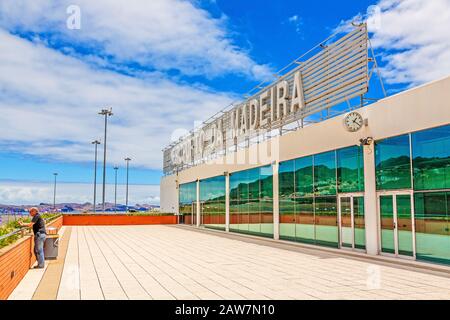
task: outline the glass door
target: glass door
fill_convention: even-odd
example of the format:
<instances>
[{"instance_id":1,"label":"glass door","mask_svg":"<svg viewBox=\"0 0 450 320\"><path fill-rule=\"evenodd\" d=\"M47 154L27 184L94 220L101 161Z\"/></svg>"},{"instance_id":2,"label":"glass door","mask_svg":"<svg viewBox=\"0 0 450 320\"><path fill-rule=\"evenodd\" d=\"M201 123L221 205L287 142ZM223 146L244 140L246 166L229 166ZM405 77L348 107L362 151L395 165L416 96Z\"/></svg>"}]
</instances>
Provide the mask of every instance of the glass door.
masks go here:
<instances>
[{"instance_id":1,"label":"glass door","mask_svg":"<svg viewBox=\"0 0 450 320\"><path fill-rule=\"evenodd\" d=\"M339 195L339 232L340 246L341 248L360 249L365 249L365 232L364 209L364 196L361 194L355 194L349 195Z\"/></svg>"},{"instance_id":2,"label":"glass door","mask_svg":"<svg viewBox=\"0 0 450 320\"><path fill-rule=\"evenodd\" d=\"M191 218L191 225L196 225L196 220L197 216L196 212L197 204L198 203L194 202L192 203Z\"/></svg>"},{"instance_id":3,"label":"glass door","mask_svg":"<svg viewBox=\"0 0 450 320\"><path fill-rule=\"evenodd\" d=\"M383 253L392 254L396 256L413 257L414 255L414 227L413 222L414 220L412 206L412 196L410 193L398 192L393 192L378 195L378 204L380 223L380 229L381 251Z\"/></svg>"}]
</instances>

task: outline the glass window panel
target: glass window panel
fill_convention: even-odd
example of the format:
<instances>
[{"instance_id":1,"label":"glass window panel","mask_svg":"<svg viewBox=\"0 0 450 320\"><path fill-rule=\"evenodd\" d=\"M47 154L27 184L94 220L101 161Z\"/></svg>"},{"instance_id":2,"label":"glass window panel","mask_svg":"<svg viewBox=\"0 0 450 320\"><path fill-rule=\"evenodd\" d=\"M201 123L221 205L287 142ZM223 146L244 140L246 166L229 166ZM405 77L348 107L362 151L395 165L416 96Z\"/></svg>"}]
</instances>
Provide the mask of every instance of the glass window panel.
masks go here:
<instances>
[{"instance_id":1,"label":"glass window panel","mask_svg":"<svg viewBox=\"0 0 450 320\"><path fill-rule=\"evenodd\" d=\"M240 180L238 185L239 199L249 199L249 186L248 181L249 183L248 171L241 171L239 175Z\"/></svg>"},{"instance_id":2,"label":"glass window panel","mask_svg":"<svg viewBox=\"0 0 450 320\"><path fill-rule=\"evenodd\" d=\"M238 198L238 191L239 177L238 173L231 173L229 177L229 181L230 187L229 185L230 191L230 200L232 199L237 200Z\"/></svg>"},{"instance_id":3,"label":"glass window panel","mask_svg":"<svg viewBox=\"0 0 450 320\"><path fill-rule=\"evenodd\" d=\"M293 198L295 190L294 189L294 168L295 160L283 162L279 163L279 198Z\"/></svg>"},{"instance_id":4,"label":"glass window panel","mask_svg":"<svg viewBox=\"0 0 450 320\"><path fill-rule=\"evenodd\" d=\"M301 197L308 196L312 196L314 192L313 185L313 156L310 156L301 158L295 160L295 188L296 196Z\"/></svg>"},{"instance_id":5,"label":"glass window panel","mask_svg":"<svg viewBox=\"0 0 450 320\"><path fill-rule=\"evenodd\" d=\"M335 247L338 247L338 232L337 209L337 197L315 197L315 239L315 243L317 244Z\"/></svg>"},{"instance_id":6,"label":"glass window panel","mask_svg":"<svg viewBox=\"0 0 450 320\"><path fill-rule=\"evenodd\" d=\"M295 204L294 199L285 199L287 200L280 199L279 203L280 219L280 238L289 239L295 240L295 225L296 221L295 216Z\"/></svg>"},{"instance_id":7,"label":"glass window panel","mask_svg":"<svg viewBox=\"0 0 450 320\"><path fill-rule=\"evenodd\" d=\"M259 167L255 169L247 170L248 176L248 182L247 180L249 193L248 198L251 199L257 199L259 198L260 188L260 184Z\"/></svg>"},{"instance_id":8,"label":"glass window panel","mask_svg":"<svg viewBox=\"0 0 450 320\"><path fill-rule=\"evenodd\" d=\"M341 242L342 246L352 248L353 244L353 238L352 223L351 218L352 220L351 209L351 197L340 197L340 209L341 217L340 215L341 223Z\"/></svg>"},{"instance_id":9,"label":"glass window panel","mask_svg":"<svg viewBox=\"0 0 450 320\"><path fill-rule=\"evenodd\" d=\"M412 149L413 157L414 179L414 190L450 189L450 125L445 126L418 132L412 133Z\"/></svg>"},{"instance_id":10,"label":"glass window panel","mask_svg":"<svg viewBox=\"0 0 450 320\"><path fill-rule=\"evenodd\" d=\"M239 216L238 220L239 227L239 231L248 231L249 229L249 208L248 200L239 200Z\"/></svg>"},{"instance_id":11,"label":"glass window panel","mask_svg":"<svg viewBox=\"0 0 450 320\"><path fill-rule=\"evenodd\" d=\"M238 200L231 200L230 198L230 230L236 231L239 227L239 211L238 207L239 205Z\"/></svg>"},{"instance_id":12,"label":"glass window panel","mask_svg":"<svg viewBox=\"0 0 450 320\"><path fill-rule=\"evenodd\" d=\"M386 190L411 188L410 154L409 135L403 135L401 136L395 137L376 142L375 147L376 173L376 182L378 190Z\"/></svg>"},{"instance_id":13,"label":"glass window panel","mask_svg":"<svg viewBox=\"0 0 450 320\"><path fill-rule=\"evenodd\" d=\"M394 232L394 216L393 195L385 195L379 197L380 205L380 210L381 232L381 251L389 253L395 253Z\"/></svg>"},{"instance_id":14,"label":"glass window panel","mask_svg":"<svg viewBox=\"0 0 450 320\"><path fill-rule=\"evenodd\" d=\"M350 192L359 192L364 190L364 176L363 153L362 147L358 146L353 146L348 148L337 150L337 162L338 166L337 170L338 176L338 190L343 193Z\"/></svg>"},{"instance_id":15,"label":"glass window panel","mask_svg":"<svg viewBox=\"0 0 450 320\"><path fill-rule=\"evenodd\" d=\"M259 198L273 199L273 170L271 165L267 166L266 166L259 168L261 186Z\"/></svg>"},{"instance_id":16,"label":"glass window panel","mask_svg":"<svg viewBox=\"0 0 450 320\"><path fill-rule=\"evenodd\" d=\"M249 200L248 208L249 212L248 219L248 228L249 232L254 233L260 233L261 229L261 221L260 204L259 200Z\"/></svg>"},{"instance_id":17,"label":"glass window panel","mask_svg":"<svg viewBox=\"0 0 450 320\"><path fill-rule=\"evenodd\" d=\"M364 197L353 197L354 227L354 234L355 248L364 249L366 248L365 229L365 225L364 204Z\"/></svg>"},{"instance_id":18,"label":"glass window panel","mask_svg":"<svg viewBox=\"0 0 450 320\"><path fill-rule=\"evenodd\" d=\"M179 184L179 213L183 216L180 218L180 222L186 224L195 224L193 212L196 212L194 208L197 200L196 197L196 182L190 182L192 183Z\"/></svg>"},{"instance_id":19,"label":"glass window panel","mask_svg":"<svg viewBox=\"0 0 450 320\"><path fill-rule=\"evenodd\" d=\"M261 200L260 202L261 218L261 226L260 226L262 235L269 236L273 235L273 200L269 200L265 199L267 200Z\"/></svg>"},{"instance_id":20,"label":"glass window panel","mask_svg":"<svg viewBox=\"0 0 450 320\"><path fill-rule=\"evenodd\" d=\"M336 194L336 163L335 150L330 152L323 153L314 156L314 183L315 193L318 195L332 195Z\"/></svg>"},{"instance_id":21,"label":"glass window panel","mask_svg":"<svg viewBox=\"0 0 450 320\"><path fill-rule=\"evenodd\" d=\"M412 224L411 207L411 195L397 195L396 198L397 220L398 247L398 254L404 255L413 256Z\"/></svg>"},{"instance_id":22,"label":"glass window panel","mask_svg":"<svg viewBox=\"0 0 450 320\"><path fill-rule=\"evenodd\" d=\"M414 197L416 244L416 255L417 259L441 263L450 264L450 205L450 192L435 192L431 193L415 193Z\"/></svg>"},{"instance_id":23,"label":"glass window panel","mask_svg":"<svg viewBox=\"0 0 450 320\"><path fill-rule=\"evenodd\" d=\"M304 198L299 198L295 199L296 223L296 239L299 241L309 243L314 243L315 236L314 219L314 209L313 204L314 200L313 197L308 197Z\"/></svg>"}]
</instances>

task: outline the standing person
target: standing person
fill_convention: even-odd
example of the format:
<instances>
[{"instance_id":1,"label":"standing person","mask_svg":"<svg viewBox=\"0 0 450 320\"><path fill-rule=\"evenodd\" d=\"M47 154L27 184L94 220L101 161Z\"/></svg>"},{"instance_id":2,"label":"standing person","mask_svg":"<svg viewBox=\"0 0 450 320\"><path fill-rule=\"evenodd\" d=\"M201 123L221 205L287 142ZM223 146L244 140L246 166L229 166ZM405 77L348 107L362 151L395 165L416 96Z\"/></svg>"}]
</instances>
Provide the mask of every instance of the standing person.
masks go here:
<instances>
[{"instance_id":1,"label":"standing person","mask_svg":"<svg viewBox=\"0 0 450 320\"><path fill-rule=\"evenodd\" d=\"M32 227L34 235L34 251L36 258L39 264L33 268L38 269L45 268L44 249L44 244L46 237L46 232L45 221L40 215L36 207L29 208L29 213L32 218L31 223L24 223L21 221L18 222L20 226L27 227Z\"/></svg>"}]
</instances>

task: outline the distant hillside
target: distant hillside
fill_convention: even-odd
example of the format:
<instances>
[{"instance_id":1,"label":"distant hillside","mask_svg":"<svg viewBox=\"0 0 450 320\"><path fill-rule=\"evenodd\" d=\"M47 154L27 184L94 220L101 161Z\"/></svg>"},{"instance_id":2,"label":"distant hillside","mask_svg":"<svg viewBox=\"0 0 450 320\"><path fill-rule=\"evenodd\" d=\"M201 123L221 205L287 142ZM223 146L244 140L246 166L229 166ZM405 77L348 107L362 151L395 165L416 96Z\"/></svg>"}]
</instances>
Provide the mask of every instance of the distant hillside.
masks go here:
<instances>
[{"instance_id":1,"label":"distant hillside","mask_svg":"<svg viewBox=\"0 0 450 320\"><path fill-rule=\"evenodd\" d=\"M11 213L9 212L25 213L27 208L33 207L37 207L41 212L54 211L53 204L47 203L39 203L41 204L29 205L10 205L0 204L0 213ZM92 211L93 207L92 203L87 202L82 204L76 203L60 203L56 204L56 210L60 212L85 211ZM143 204L137 204L133 205L129 205L128 208L136 210L143 211L159 208L159 205ZM105 211L114 211L115 209L118 211L126 211L126 206L122 204L117 204L117 208L114 208L114 203L105 203ZM102 205L98 203L96 207L97 211L102 210Z\"/></svg>"}]
</instances>

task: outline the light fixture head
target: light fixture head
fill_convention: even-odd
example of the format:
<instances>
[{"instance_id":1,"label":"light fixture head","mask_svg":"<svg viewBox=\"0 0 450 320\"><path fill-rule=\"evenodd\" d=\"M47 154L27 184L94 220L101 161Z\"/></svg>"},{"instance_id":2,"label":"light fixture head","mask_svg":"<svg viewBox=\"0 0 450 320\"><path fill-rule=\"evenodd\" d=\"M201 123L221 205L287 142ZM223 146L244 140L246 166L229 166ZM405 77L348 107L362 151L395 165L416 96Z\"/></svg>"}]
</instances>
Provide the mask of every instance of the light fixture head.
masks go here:
<instances>
[{"instance_id":1,"label":"light fixture head","mask_svg":"<svg viewBox=\"0 0 450 320\"><path fill-rule=\"evenodd\" d=\"M371 137L365 137L367 138L363 138L358 141L360 141L360 145L362 146L366 145L369 145L375 140Z\"/></svg>"}]
</instances>

